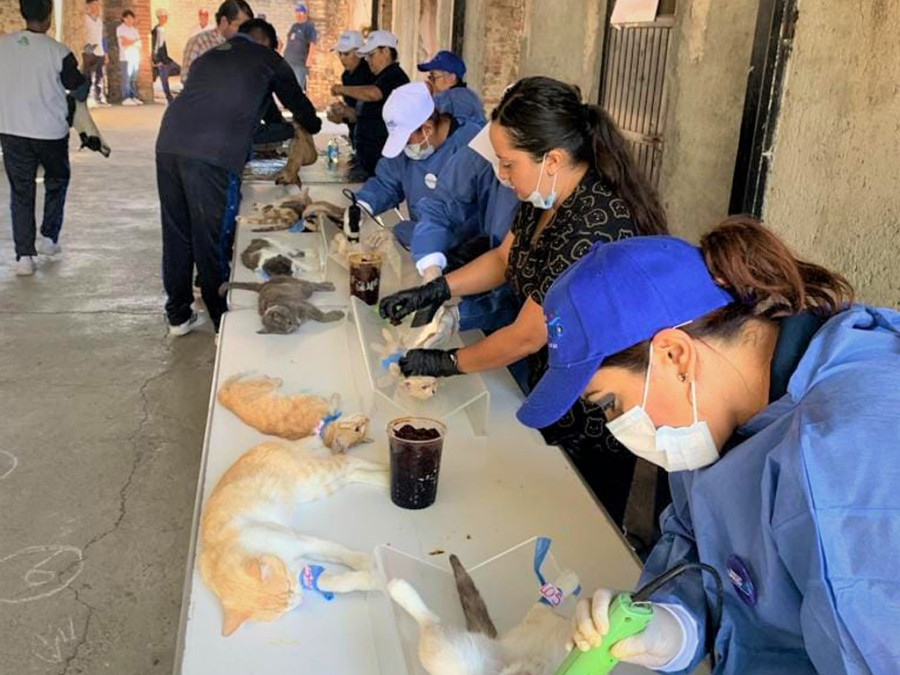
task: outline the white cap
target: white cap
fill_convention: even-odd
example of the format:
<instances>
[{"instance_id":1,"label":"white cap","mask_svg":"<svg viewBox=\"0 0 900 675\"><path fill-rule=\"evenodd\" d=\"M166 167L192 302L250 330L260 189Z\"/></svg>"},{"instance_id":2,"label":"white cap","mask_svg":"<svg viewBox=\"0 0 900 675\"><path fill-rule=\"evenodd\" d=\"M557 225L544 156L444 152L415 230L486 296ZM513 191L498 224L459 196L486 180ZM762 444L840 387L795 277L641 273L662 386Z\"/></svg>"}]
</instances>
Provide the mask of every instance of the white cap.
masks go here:
<instances>
[{"instance_id":1,"label":"white cap","mask_svg":"<svg viewBox=\"0 0 900 675\"><path fill-rule=\"evenodd\" d=\"M388 47L396 49L398 42L397 37L391 32L382 30L378 30L370 33L363 47L358 50L359 55L365 55L370 53L380 47Z\"/></svg>"},{"instance_id":2,"label":"white cap","mask_svg":"<svg viewBox=\"0 0 900 675\"><path fill-rule=\"evenodd\" d=\"M424 82L415 82L398 87L389 96L383 108L382 115L388 131L388 137L382 151L383 156L389 158L397 157L408 143L410 135L431 117L435 109L434 101L428 88Z\"/></svg>"},{"instance_id":3,"label":"white cap","mask_svg":"<svg viewBox=\"0 0 900 675\"><path fill-rule=\"evenodd\" d=\"M162 16L168 16L167 10L164 8L158 8L155 13L156 17L158 18Z\"/></svg>"},{"instance_id":4,"label":"white cap","mask_svg":"<svg viewBox=\"0 0 900 675\"><path fill-rule=\"evenodd\" d=\"M363 46L364 42L362 35L359 31L347 30L341 33L335 46L331 51L343 53L360 50Z\"/></svg>"}]
</instances>

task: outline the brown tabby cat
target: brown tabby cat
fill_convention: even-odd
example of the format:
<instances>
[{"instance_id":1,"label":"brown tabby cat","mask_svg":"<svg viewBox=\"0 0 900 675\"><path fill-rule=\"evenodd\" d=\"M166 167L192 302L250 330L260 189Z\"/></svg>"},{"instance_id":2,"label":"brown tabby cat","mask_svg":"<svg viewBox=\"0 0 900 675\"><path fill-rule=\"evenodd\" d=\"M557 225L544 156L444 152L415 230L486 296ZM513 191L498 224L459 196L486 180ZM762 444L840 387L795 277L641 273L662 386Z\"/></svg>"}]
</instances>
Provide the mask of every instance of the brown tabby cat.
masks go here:
<instances>
[{"instance_id":1,"label":"brown tabby cat","mask_svg":"<svg viewBox=\"0 0 900 675\"><path fill-rule=\"evenodd\" d=\"M329 593L376 590L377 586L371 557L329 541L305 535L293 529L296 505L326 497L349 483L362 483L387 488L390 476L386 467L344 454L332 454L318 435L297 442L273 441L258 445L240 457L221 478L204 506L200 531L201 548L197 566L205 583L221 602L224 610L222 635L229 636L246 621L273 621L303 602L303 588ZM326 430L336 427L330 435L332 447L349 447L364 440L367 423L350 428L339 427L333 422ZM349 572L333 572L309 565L309 561L338 563L350 568Z\"/></svg>"}]
</instances>

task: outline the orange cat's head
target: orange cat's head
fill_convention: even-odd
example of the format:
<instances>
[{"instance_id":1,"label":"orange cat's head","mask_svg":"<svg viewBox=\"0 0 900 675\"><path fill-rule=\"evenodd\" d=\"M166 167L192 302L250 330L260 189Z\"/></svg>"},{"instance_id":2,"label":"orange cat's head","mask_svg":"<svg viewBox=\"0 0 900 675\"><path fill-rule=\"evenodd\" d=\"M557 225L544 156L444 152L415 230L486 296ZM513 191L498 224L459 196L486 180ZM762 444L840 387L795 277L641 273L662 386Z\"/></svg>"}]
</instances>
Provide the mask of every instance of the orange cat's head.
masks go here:
<instances>
[{"instance_id":1,"label":"orange cat's head","mask_svg":"<svg viewBox=\"0 0 900 675\"><path fill-rule=\"evenodd\" d=\"M263 555L259 557L247 557L228 573L217 578L216 591L222 601L225 614L222 631L223 636L230 636L246 621L266 622L278 619L286 612L300 604L302 596L298 591L298 581L292 577L283 561L275 555Z\"/></svg>"},{"instance_id":2,"label":"orange cat's head","mask_svg":"<svg viewBox=\"0 0 900 675\"><path fill-rule=\"evenodd\" d=\"M328 426L325 440L326 444L335 454L345 452L350 448L361 443L372 442L372 439L366 437L370 418L360 414L356 414L339 418Z\"/></svg>"}]
</instances>

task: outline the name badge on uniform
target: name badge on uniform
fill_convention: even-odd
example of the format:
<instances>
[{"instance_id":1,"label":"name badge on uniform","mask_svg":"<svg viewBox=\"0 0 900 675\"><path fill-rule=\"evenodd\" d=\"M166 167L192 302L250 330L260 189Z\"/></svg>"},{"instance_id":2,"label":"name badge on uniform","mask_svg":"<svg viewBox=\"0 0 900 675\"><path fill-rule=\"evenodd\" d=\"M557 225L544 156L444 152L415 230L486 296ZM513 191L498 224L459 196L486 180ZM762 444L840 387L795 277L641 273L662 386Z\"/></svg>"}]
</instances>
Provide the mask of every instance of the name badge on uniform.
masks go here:
<instances>
[{"instance_id":1,"label":"name badge on uniform","mask_svg":"<svg viewBox=\"0 0 900 675\"><path fill-rule=\"evenodd\" d=\"M436 188L438 180L435 174L431 173L427 173L424 178L425 185L430 189L434 190Z\"/></svg>"},{"instance_id":2,"label":"name badge on uniform","mask_svg":"<svg viewBox=\"0 0 900 675\"><path fill-rule=\"evenodd\" d=\"M737 556L733 554L727 558L726 564L728 576L736 591L739 598L746 604L751 607L756 605L758 600L758 593L749 570L743 561Z\"/></svg>"}]
</instances>

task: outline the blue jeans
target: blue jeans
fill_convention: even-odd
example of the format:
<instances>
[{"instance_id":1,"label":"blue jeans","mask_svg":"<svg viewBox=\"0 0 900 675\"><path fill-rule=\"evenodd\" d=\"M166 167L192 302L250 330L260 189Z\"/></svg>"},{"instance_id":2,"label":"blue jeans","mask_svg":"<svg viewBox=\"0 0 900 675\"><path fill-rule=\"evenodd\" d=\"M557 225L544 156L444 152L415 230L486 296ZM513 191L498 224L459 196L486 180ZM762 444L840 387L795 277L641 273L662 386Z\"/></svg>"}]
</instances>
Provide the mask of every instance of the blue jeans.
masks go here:
<instances>
[{"instance_id":1,"label":"blue jeans","mask_svg":"<svg viewBox=\"0 0 900 675\"><path fill-rule=\"evenodd\" d=\"M120 67L122 99L137 98L136 78L138 70L138 64L119 60Z\"/></svg>"}]
</instances>

